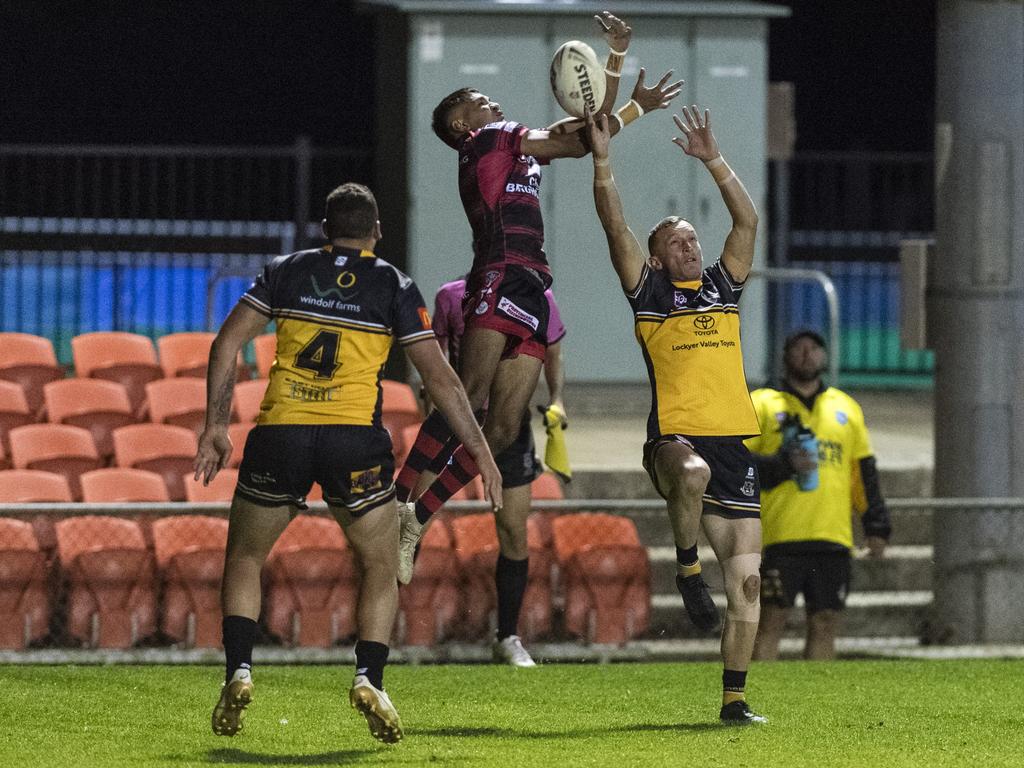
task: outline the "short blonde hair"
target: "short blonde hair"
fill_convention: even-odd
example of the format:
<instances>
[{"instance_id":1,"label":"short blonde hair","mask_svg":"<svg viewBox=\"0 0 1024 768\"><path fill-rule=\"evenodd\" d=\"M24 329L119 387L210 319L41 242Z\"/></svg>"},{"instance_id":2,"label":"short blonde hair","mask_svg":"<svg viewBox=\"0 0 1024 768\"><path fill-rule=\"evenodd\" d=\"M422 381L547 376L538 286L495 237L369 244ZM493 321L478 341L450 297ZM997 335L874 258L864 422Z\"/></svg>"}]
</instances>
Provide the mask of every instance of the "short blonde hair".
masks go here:
<instances>
[{"instance_id":1,"label":"short blonde hair","mask_svg":"<svg viewBox=\"0 0 1024 768\"><path fill-rule=\"evenodd\" d=\"M654 255L653 247L658 233L662 230L668 227L673 227L683 221L681 217L673 215L665 217L660 221L650 230L647 243L649 255Z\"/></svg>"}]
</instances>

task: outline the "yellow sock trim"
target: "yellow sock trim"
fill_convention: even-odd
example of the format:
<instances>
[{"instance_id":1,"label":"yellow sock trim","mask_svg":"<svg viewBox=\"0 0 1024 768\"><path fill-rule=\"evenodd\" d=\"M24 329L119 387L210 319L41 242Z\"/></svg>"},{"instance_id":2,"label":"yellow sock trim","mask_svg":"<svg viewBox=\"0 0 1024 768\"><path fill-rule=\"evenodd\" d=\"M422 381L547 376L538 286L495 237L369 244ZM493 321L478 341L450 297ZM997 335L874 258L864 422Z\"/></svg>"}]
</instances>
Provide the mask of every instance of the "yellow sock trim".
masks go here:
<instances>
[{"instance_id":1,"label":"yellow sock trim","mask_svg":"<svg viewBox=\"0 0 1024 768\"><path fill-rule=\"evenodd\" d=\"M699 561L689 565L685 565L677 563L677 570L678 574L684 577L688 577L702 573L701 565Z\"/></svg>"},{"instance_id":2,"label":"yellow sock trim","mask_svg":"<svg viewBox=\"0 0 1024 768\"><path fill-rule=\"evenodd\" d=\"M736 701L741 701L745 700L745 692L723 691L723 707Z\"/></svg>"}]
</instances>

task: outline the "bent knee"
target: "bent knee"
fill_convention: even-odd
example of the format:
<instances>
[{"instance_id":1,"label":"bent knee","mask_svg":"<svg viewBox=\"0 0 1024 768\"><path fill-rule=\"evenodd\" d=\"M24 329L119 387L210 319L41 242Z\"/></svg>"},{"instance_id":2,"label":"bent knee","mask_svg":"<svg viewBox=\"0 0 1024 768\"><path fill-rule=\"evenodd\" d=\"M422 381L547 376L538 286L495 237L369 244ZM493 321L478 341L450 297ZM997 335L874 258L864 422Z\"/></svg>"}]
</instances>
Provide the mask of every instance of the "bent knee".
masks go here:
<instances>
[{"instance_id":1,"label":"bent knee","mask_svg":"<svg viewBox=\"0 0 1024 768\"><path fill-rule=\"evenodd\" d=\"M692 455L683 461L659 468L659 479L667 488L670 495L681 495L689 497L701 497L706 489L711 477L710 467L698 456Z\"/></svg>"},{"instance_id":2,"label":"bent knee","mask_svg":"<svg viewBox=\"0 0 1024 768\"><path fill-rule=\"evenodd\" d=\"M725 560L722 565L727 598L727 616L736 621L757 622L760 614L760 593L761 581L759 573L760 553L748 553L734 556Z\"/></svg>"}]
</instances>

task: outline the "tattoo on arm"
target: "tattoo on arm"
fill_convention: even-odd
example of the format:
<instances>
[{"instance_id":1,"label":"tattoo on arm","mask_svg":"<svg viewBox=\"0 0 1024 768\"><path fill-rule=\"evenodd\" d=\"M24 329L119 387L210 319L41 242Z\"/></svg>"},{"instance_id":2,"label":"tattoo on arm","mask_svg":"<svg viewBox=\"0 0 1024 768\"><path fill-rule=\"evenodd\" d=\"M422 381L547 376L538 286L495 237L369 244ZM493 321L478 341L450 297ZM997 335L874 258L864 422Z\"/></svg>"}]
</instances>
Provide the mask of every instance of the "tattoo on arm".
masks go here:
<instances>
[{"instance_id":1,"label":"tattoo on arm","mask_svg":"<svg viewBox=\"0 0 1024 768\"><path fill-rule=\"evenodd\" d=\"M227 424L230 420L233 391L233 383L229 375L224 381L216 393L215 399L212 405L213 414L215 418L215 423L222 424Z\"/></svg>"}]
</instances>

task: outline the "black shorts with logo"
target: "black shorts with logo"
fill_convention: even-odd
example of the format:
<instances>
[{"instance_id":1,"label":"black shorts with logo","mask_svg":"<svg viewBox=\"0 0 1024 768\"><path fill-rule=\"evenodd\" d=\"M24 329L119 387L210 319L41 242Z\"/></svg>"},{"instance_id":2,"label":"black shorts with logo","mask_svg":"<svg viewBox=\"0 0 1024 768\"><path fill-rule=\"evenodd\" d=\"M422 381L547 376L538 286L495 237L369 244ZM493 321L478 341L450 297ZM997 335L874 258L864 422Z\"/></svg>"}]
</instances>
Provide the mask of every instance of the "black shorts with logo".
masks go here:
<instances>
[{"instance_id":1,"label":"black shorts with logo","mask_svg":"<svg viewBox=\"0 0 1024 768\"><path fill-rule=\"evenodd\" d=\"M502 488L513 488L531 483L542 472L542 466L535 452L535 444L531 427L529 411L524 412L520 430L514 442L498 455L495 460L502 477ZM459 444L457 438L453 438L431 463L427 469L434 474L440 474L451 459L453 447Z\"/></svg>"},{"instance_id":2,"label":"black shorts with logo","mask_svg":"<svg viewBox=\"0 0 1024 768\"><path fill-rule=\"evenodd\" d=\"M792 607L798 594L803 594L807 613L811 614L823 610L840 610L844 608L851 581L851 557L848 549L839 545L834 548L822 550L813 546L821 546L823 542L795 542L766 547L761 568L762 581L761 600L763 604L786 608Z\"/></svg>"},{"instance_id":3,"label":"black shorts with logo","mask_svg":"<svg viewBox=\"0 0 1024 768\"><path fill-rule=\"evenodd\" d=\"M321 486L324 498L331 506L343 507L354 517L360 517L376 507L391 501L396 496L393 481L394 461L389 433L381 427L346 425L258 425L249 432L240 468L236 492L245 499L262 506L294 505L305 509L305 498L315 481Z\"/></svg>"},{"instance_id":4,"label":"black shorts with logo","mask_svg":"<svg viewBox=\"0 0 1024 768\"><path fill-rule=\"evenodd\" d=\"M680 443L689 447L707 463L711 471L711 477L703 497L703 513L717 515L729 518L760 518L760 488L755 462L740 436L711 437L668 434L649 440L643 446L643 465L659 494L667 499L659 484L655 467L655 459L659 450L668 443Z\"/></svg>"},{"instance_id":5,"label":"black shorts with logo","mask_svg":"<svg viewBox=\"0 0 1024 768\"><path fill-rule=\"evenodd\" d=\"M469 274L462 307L465 328L478 327L493 329L508 336L502 360L524 354L545 360L549 317L549 304L544 292L550 285L550 277L528 267L516 264L495 264Z\"/></svg>"}]
</instances>

